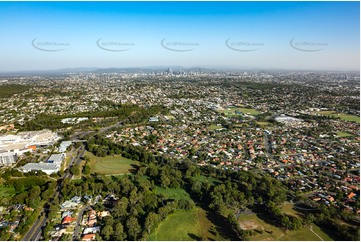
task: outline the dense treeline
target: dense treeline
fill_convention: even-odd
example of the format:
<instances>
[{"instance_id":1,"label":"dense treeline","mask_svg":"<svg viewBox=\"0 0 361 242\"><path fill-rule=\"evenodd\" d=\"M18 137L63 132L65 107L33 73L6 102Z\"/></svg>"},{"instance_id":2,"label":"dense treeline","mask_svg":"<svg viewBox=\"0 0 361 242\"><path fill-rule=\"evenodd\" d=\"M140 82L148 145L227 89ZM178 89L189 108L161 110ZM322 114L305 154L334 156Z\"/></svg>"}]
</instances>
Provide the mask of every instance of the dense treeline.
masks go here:
<instances>
[{"instance_id":1,"label":"dense treeline","mask_svg":"<svg viewBox=\"0 0 361 242\"><path fill-rule=\"evenodd\" d=\"M28 231L30 227L38 218L45 202L49 200L55 190L56 182L50 179L45 173L39 172L29 172L24 174L15 169L7 169L0 175L5 181L3 185L7 187L13 187L15 191L14 196L2 197L0 200L0 206L4 206L8 208L9 213L3 213L2 216L4 220L12 223L16 221L21 221L16 228L14 232L23 235ZM8 227L3 227L0 231L0 241L15 240L12 233L7 232ZM32 208L28 210L20 209L15 208L17 205L23 205Z\"/></svg>"},{"instance_id":2,"label":"dense treeline","mask_svg":"<svg viewBox=\"0 0 361 242\"><path fill-rule=\"evenodd\" d=\"M156 226L170 214L178 210L189 210L194 208L194 202L184 199L177 200L167 199L162 196L155 193L155 184L149 180L143 178L142 173L145 173L145 167L139 169L135 176L127 176L119 178L103 176L95 174L87 176L83 176L81 180L76 181L64 180L64 185L61 191L62 196L59 203L66 199L76 195L81 196L86 194L95 196L100 195L104 198L107 198L105 204L96 204L94 209L101 210L107 208L112 210L111 216L103 218L99 223L102 227L102 231L100 235L102 240L135 240L146 239ZM110 198L108 194L112 194L116 198ZM49 224L50 227L54 225Z\"/></svg>"},{"instance_id":3,"label":"dense treeline","mask_svg":"<svg viewBox=\"0 0 361 242\"><path fill-rule=\"evenodd\" d=\"M151 116L156 115L159 113L167 114L167 109L162 106L157 105L145 108L134 105L123 105L106 102L102 101L99 105L105 110L103 110L88 112L84 112L75 114L67 115L59 115L39 114L32 120L25 122L24 125L16 124L17 128L22 131L23 130L39 130L47 128L52 130L56 129L60 129L72 126L72 127L77 128L85 129L90 128L95 128L101 126L108 126L115 123L122 121L125 123L138 123L147 120ZM90 119L77 124L65 124L61 122L62 119L67 118L74 118L77 117L87 117ZM106 119L95 122L92 121L92 118L106 118Z\"/></svg>"},{"instance_id":4,"label":"dense treeline","mask_svg":"<svg viewBox=\"0 0 361 242\"><path fill-rule=\"evenodd\" d=\"M234 215L247 208L258 208L266 212L275 224L290 229L297 229L302 226L302 222L298 219L284 214L279 208L286 200L286 190L280 182L269 176L261 176L245 171L239 172L225 171L209 167L201 168L190 162L179 162L171 160L167 160L160 157L155 157L138 146L131 146L119 143L114 143L98 135L88 138L87 149L94 154L100 156L119 154L131 159L137 160L146 165L137 171L137 177L147 176L152 184L164 188L184 188L191 194L193 199L197 204L201 204L210 209L215 213L226 218L236 234L238 239L243 239L247 236L247 232L240 229L234 221L235 217ZM212 176L220 181L213 183L208 178ZM200 180L193 177L205 176L207 179Z\"/></svg>"},{"instance_id":5,"label":"dense treeline","mask_svg":"<svg viewBox=\"0 0 361 242\"><path fill-rule=\"evenodd\" d=\"M0 98L8 98L12 96L14 94L20 93L26 91L30 89L32 87L29 85L12 84L8 85L1 85L0 88Z\"/></svg>"},{"instance_id":6,"label":"dense treeline","mask_svg":"<svg viewBox=\"0 0 361 242\"><path fill-rule=\"evenodd\" d=\"M332 212L332 209L328 207L318 210L319 212L311 216L301 219L285 214L280 207L287 200L287 196L292 195L279 181L268 175L261 175L246 171L239 171L223 170L211 167L200 167L189 161L180 162L173 160L168 160L145 151L142 147L131 146L120 143L114 143L99 135L88 138L87 149L96 155L101 156L119 154L128 158L140 161L144 165L138 169L134 177L123 180L129 185L119 187L116 183L102 187L98 187L97 191L103 191L104 187L109 187L108 191L129 199L129 189L146 184L147 189L140 189L154 194L154 186L166 188L182 188L191 194L192 200L197 204L225 218L235 234L228 236L238 239L246 239L248 235L252 234L252 231L245 231L240 228L237 218L245 209L251 209L261 214L268 223L291 230L296 230L313 222L324 227L331 228L335 233L335 237L352 239L359 238L359 231L350 227L341 226L332 221L332 216L337 216L337 212ZM194 207L194 204L188 204L187 200L179 201L174 205L171 200L157 197L159 203L153 207L158 207L161 200L161 206L172 203L177 209ZM145 218L153 211L142 208L145 213L138 207L141 217L137 217L142 231L147 230L145 226ZM123 229L127 228L127 220L123 218ZM142 238L126 235L128 239L138 239ZM101 238L115 239L114 235ZM114 234L117 225L113 225L112 229ZM76 191L73 187L66 192ZM120 193L119 189L124 191L128 193ZM111 231L109 225L106 231ZM148 229L148 234L152 231ZM143 240L147 235L143 235ZM201 180L196 178L203 177ZM153 224L152 228L157 226Z\"/></svg>"}]
</instances>

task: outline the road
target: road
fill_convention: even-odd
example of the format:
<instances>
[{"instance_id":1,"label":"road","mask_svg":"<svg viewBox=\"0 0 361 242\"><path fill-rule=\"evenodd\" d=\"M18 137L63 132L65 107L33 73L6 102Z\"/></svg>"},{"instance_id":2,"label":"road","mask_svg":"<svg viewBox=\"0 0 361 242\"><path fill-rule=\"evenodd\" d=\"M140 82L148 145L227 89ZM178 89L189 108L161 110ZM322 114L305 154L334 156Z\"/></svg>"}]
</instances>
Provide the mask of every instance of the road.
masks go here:
<instances>
[{"instance_id":1,"label":"road","mask_svg":"<svg viewBox=\"0 0 361 242\"><path fill-rule=\"evenodd\" d=\"M40 218L33 224L29 230L24 236L21 241L37 241L41 239L42 231L46 224L47 218L47 214L49 211L47 207L47 205L45 205L40 213L45 215L44 216ZM79 165L82 161L81 158L84 154L85 150L83 145L81 145L78 150L77 155L74 157L65 171L63 177L58 180L58 184L55 191L54 192L52 198L49 200L53 200L53 198L59 196L62 186L62 181L66 178L70 178L73 176L70 172L70 168L75 164Z\"/></svg>"},{"instance_id":2,"label":"road","mask_svg":"<svg viewBox=\"0 0 361 242\"><path fill-rule=\"evenodd\" d=\"M45 216L41 218L40 218L33 224L29 230L24 236L22 240L23 241L37 241L41 238L42 230L46 224L47 218L47 213L49 212L45 205L41 213L41 214L45 214ZM52 197L53 198L60 195L60 193L62 186L62 181L66 178L72 178L72 174L70 172L70 168L75 164L79 165L82 162L81 157L83 157L85 150L85 148L83 144L79 147L76 157L74 157L65 170L63 177L58 180L59 183ZM82 131L84 132L79 132L71 136L71 140L81 140L84 136L94 132L95 131ZM118 127L122 125L124 122L124 120L113 125L102 128L98 131L98 133L102 133L112 128Z\"/></svg>"},{"instance_id":3,"label":"road","mask_svg":"<svg viewBox=\"0 0 361 242\"><path fill-rule=\"evenodd\" d=\"M91 208L89 205L81 209L78 215L78 216L75 227L74 231L73 240L79 240L79 232L81 232L80 230L81 226L80 226L83 215L83 213Z\"/></svg>"}]
</instances>

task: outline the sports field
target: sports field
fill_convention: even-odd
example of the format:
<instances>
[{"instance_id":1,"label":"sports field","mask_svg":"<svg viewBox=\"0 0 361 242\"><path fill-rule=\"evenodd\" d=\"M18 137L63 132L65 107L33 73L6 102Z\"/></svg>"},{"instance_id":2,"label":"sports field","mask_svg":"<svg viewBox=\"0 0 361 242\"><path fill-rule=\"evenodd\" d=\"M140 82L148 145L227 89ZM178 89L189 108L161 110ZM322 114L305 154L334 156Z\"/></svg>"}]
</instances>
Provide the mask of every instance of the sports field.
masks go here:
<instances>
[{"instance_id":1,"label":"sports field","mask_svg":"<svg viewBox=\"0 0 361 242\"><path fill-rule=\"evenodd\" d=\"M223 113L227 116L233 116L242 115L239 112L246 114L255 115L261 114L257 110L249 108L233 107L228 107L230 108L226 108L223 110L218 111L222 113Z\"/></svg>"},{"instance_id":2,"label":"sports field","mask_svg":"<svg viewBox=\"0 0 361 242\"><path fill-rule=\"evenodd\" d=\"M215 240L219 241L224 239L214 230L214 224L210 221L208 219L204 210L199 208L188 211L179 211L174 213L170 215L163 221L160 224L153 233L149 236L149 240L168 241L183 241L206 240Z\"/></svg>"},{"instance_id":3,"label":"sports field","mask_svg":"<svg viewBox=\"0 0 361 242\"><path fill-rule=\"evenodd\" d=\"M317 226L313 224L311 225L312 231L307 227L305 226L298 230L286 230L282 228L274 226L266 222L260 218L255 214L246 214L240 216L238 220L242 229L249 230L253 230L257 233L254 235L249 237L249 240L256 241L272 240L277 241L281 240L286 241L319 241L323 240L330 241L333 240Z\"/></svg>"},{"instance_id":4,"label":"sports field","mask_svg":"<svg viewBox=\"0 0 361 242\"><path fill-rule=\"evenodd\" d=\"M337 113L333 111L321 111L316 113L326 116L338 117L343 120L348 121L360 123L360 117L358 116L352 115L341 113Z\"/></svg>"},{"instance_id":5,"label":"sports field","mask_svg":"<svg viewBox=\"0 0 361 242\"><path fill-rule=\"evenodd\" d=\"M132 165L139 165L139 162L128 159L123 157L119 155L110 156L102 157L97 157L92 154L93 153L87 152L84 154L90 158L90 162L91 172L93 173L97 172L96 173L108 175L112 175L129 173L131 171L129 171L132 167Z\"/></svg>"}]
</instances>

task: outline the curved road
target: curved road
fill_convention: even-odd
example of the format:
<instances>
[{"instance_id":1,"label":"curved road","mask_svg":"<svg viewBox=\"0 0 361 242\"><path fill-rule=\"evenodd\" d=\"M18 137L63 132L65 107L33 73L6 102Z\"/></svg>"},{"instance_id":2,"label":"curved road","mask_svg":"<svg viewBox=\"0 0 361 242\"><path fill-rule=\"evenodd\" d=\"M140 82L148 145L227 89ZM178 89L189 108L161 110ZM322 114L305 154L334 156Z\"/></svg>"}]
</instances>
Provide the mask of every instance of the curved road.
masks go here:
<instances>
[{"instance_id":1,"label":"curved road","mask_svg":"<svg viewBox=\"0 0 361 242\"><path fill-rule=\"evenodd\" d=\"M82 231L80 231L81 226L80 226L83 215L83 213L91 208L91 207L92 206L88 205L86 206L79 211L81 212L79 212L75 227L73 237L74 240L79 240L80 238L80 234L78 233Z\"/></svg>"}]
</instances>

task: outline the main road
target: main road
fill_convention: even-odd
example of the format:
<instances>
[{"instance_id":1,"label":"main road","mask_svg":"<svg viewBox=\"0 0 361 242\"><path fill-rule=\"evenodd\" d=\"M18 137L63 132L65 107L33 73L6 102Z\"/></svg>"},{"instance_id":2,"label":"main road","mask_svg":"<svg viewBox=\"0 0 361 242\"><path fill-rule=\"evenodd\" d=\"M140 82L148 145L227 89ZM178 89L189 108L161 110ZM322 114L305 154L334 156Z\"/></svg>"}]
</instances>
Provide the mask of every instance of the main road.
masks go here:
<instances>
[{"instance_id":1,"label":"main road","mask_svg":"<svg viewBox=\"0 0 361 242\"><path fill-rule=\"evenodd\" d=\"M41 237L43 228L45 227L47 219L47 214L49 211L46 204L44 206L41 212L41 217L33 224L29 230L24 236L21 241L38 241ZM85 151L84 146L85 145L81 145L78 150L76 155L69 164L69 165L65 170L63 177L58 180L58 184L55 191L54 192L52 198L49 200L53 200L53 198L59 196L62 186L62 181L66 178L70 178L73 176L70 172L70 168L75 164L79 165L82 162L81 157L83 157Z\"/></svg>"},{"instance_id":2,"label":"main road","mask_svg":"<svg viewBox=\"0 0 361 242\"><path fill-rule=\"evenodd\" d=\"M27 233L26 233L22 239L22 241L38 241L41 237L42 231L46 224L48 210L45 205L41 213L42 215L31 227ZM62 181L66 178L71 178L72 174L70 172L70 168L75 164L79 165L82 161L80 158L84 156L85 148L83 144L79 148L76 157L74 157L65 170L63 177L58 180L57 188L54 192L52 198L59 196L62 186ZM109 129L122 126L125 120L124 120L112 125L101 128L97 133L102 133L109 130ZM70 139L80 140L86 135L93 133L95 131L85 131L74 134Z\"/></svg>"}]
</instances>

